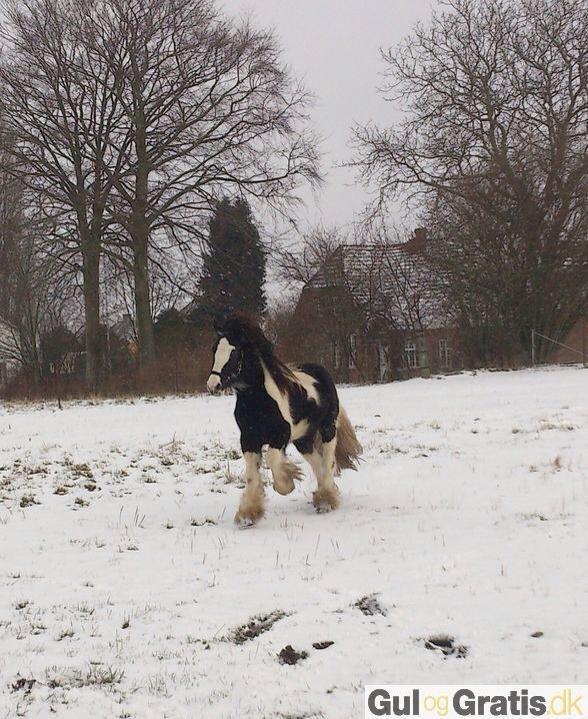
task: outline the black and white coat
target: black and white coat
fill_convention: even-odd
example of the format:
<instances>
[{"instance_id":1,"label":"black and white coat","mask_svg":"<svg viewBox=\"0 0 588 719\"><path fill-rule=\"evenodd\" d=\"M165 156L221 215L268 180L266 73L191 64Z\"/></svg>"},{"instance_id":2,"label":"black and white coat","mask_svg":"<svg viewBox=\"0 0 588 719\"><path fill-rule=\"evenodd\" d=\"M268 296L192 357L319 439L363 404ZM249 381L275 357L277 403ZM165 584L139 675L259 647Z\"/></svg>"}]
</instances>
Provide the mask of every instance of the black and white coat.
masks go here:
<instances>
[{"instance_id":1,"label":"black and white coat","mask_svg":"<svg viewBox=\"0 0 588 719\"><path fill-rule=\"evenodd\" d=\"M217 329L218 337L213 348L214 360L207 386L212 393L231 386L237 394L235 417L241 433L241 445L246 464L246 487L235 520L240 523L252 523L264 515L265 505L263 484L260 472L262 449L267 446L267 463L272 473L274 489L281 494L288 494L295 488L294 480L301 478L300 468L286 458L285 450L290 441L310 464L317 480L317 489L312 496L317 511L326 511L337 507L339 492L333 476L344 468L354 468L361 449L349 422L339 403L336 387L328 372L321 365L309 364L288 367L275 356L272 346L258 326L242 318L231 318Z\"/></svg>"}]
</instances>

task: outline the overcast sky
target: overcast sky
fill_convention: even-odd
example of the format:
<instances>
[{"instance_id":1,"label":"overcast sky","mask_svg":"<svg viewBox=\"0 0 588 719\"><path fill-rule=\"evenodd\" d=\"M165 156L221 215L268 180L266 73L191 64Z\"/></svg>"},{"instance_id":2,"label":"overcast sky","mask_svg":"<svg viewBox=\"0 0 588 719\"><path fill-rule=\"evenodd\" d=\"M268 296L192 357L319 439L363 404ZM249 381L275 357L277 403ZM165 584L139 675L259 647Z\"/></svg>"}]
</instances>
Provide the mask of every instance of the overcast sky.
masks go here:
<instances>
[{"instance_id":1,"label":"overcast sky","mask_svg":"<svg viewBox=\"0 0 588 719\"><path fill-rule=\"evenodd\" d=\"M227 11L232 14L251 13L257 26L274 28L283 47L285 60L316 96L316 105L313 112L314 125L323 139L325 185L317 198L305 192L306 209L301 211L302 226L319 222L329 225L349 223L366 202L366 193L355 183L353 171L334 167L338 163L350 158L350 129L353 123L373 119L379 124L389 124L395 108L382 100L376 89L384 66L379 56L379 48L394 45L406 35L417 20L427 20L435 0L223 0Z\"/></svg>"}]
</instances>

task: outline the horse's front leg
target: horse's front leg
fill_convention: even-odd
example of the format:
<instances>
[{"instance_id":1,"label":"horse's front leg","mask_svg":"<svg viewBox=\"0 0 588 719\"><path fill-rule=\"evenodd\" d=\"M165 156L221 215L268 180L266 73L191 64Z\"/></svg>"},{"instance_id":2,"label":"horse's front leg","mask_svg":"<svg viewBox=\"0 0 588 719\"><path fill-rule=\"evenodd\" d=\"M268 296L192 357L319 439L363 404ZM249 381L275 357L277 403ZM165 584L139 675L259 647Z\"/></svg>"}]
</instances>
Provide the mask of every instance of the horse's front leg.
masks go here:
<instances>
[{"instance_id":1,"label":"horse's front leg","mask_svg":"<svg viewBox=\"0 0 588 719\"><path fill-rule=\"evenodd\" d=\"M286 495L292 492L295 487L295 480L301 480L303 476L301 468L296 464L287 459L284 448L274 447L270 446L267 452L266 461L272 473L274 490L282 495Z\"/></svg>"},{"instance_id":2,"label":"horse's front leg","mask_svg":"<svg viewBox=\"0 0 588 719\"><path fill-rule=\"evenodd\" d=\"M300 468L294 463L288 460L285 454L285 450L290 440L290 425L285 421L273 428L272 436L269 439L269 447L266 457L267 464L272 473L274 490L282 495L286 495L293 491L295 486L294 480L300 480L303 476Z\"/></svg>"},{"instance_id":3,"label":"horse's front leg","mask_svg":"<svg viewBox=\"0 0 588 719\"><path fill-rule=\"evenodd\" d=\"M239 508L235 516L235 522L243 526L251 525L264 516L265 510L265 496L261 471L261 447L252 447L242 440L242 444L245 462L246 466L245 475L246 486L241 498Z\"/></svg>"},{"instance_id":4,"label":"horse's front leg","mask_svg":"<svg viewBox=\"0 0 588 719\"><path fill-rule=\"evenodd\" d=\"M317 481L317 488L313 495L313 504L318 512L326 512L337 508L339 503L339 490L334 481L336 438L336 428L333 423L319 428L316 435L310 434L294 442L296 447L310 464Z\"/></svg>"}]
</instances>

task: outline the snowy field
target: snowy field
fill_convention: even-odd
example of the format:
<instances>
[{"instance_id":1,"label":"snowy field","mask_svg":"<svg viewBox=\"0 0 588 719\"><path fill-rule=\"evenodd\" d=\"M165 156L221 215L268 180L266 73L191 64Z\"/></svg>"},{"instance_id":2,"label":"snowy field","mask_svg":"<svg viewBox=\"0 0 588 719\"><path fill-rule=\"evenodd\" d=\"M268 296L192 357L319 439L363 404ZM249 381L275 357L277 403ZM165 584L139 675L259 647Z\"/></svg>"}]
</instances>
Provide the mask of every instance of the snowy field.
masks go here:
<instances>
[{"instance_id":1,"label":"snowy field","mask_svg":"<svg viewBox=\"0 0 588 719\"><path fill-rule=\"evenodd\" d=\"M343 499L339 511L318 516L309 501L313 487L309 476L286 498L268 488L268 512L256 527L242 531L234 526L242 470L232 397L203 397L115 403L0 407L0 717L113 717L337 719L363 717L363 688L366 683L585 683L588 669L588 370L570 368L504 373L482 373L342 390L341 397L365 447L365 461L358 473L346 472L339 482Z\"/></svg>"}]
</instances>

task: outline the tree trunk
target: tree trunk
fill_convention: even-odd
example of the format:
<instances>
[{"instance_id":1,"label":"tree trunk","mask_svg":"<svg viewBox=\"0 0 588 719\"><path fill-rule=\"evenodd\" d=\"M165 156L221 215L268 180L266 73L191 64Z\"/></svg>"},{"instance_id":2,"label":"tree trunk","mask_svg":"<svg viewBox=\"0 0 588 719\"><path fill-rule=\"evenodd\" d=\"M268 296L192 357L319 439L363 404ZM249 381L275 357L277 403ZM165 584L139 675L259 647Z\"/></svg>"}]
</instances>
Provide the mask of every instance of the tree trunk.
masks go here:
<instances>
[{"instance_id":1,"label":"tree trunk","mask_svg":"<svg viewBox=\"0 0 588 719\"><path fill-rule=\"evenodd\" d=\"M89 392L94 392L98 389L100 380L100 302L99 291L100 269L100 255L98 247L92 244L86 246L83 251L84 266L83 271L83 286L85 321L86 328L85 337L86 360L85 365L85 375L86 387Z\"/></svg>"},{"instance_id":2,"label":"tree trunk","mask_svg":"<svg viewBox=\"0 0 588 719\"><path fill-rule=\"evenodd\" d=\"M149 171L150 165L147 151L145 121L143 106L140 100L141 94L139 87L134 87L134 95L137 100L135 139L135 149L137 157L137 166L135 178L135 200L133 208L133 216L131 224L131 234L133 246L133 253L134 291L140 366L144 368L155 360L155 347L153 323L151 313L148 256L149 258L149 226L147 218Z\"/></svg>"},{"instance_id":3,"label":"tree trunk","mask_svg":"<svg viewBox=\"0 0 588 719\"><path fill-rule=\"evenodd\" d=\"M155 348L153 324L151 313L148 261L148 243L144 233L133 235L133 255L134 293L138 340L139 344L139 358L141 367L145 367L155 360Z\"/></svg>"}]
</instances>

